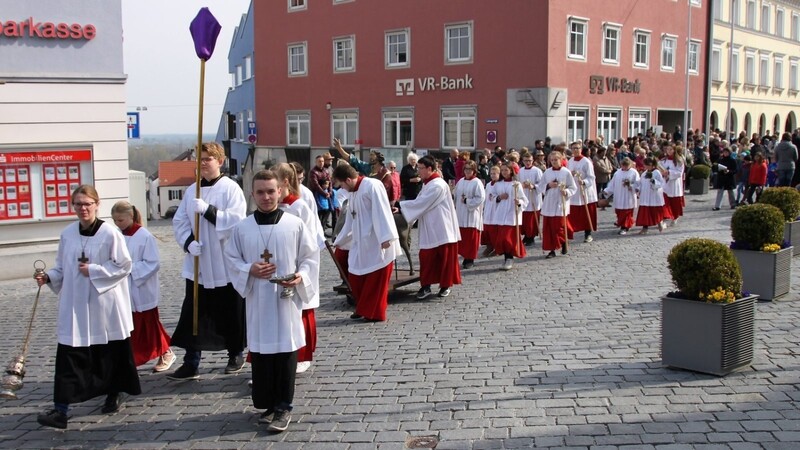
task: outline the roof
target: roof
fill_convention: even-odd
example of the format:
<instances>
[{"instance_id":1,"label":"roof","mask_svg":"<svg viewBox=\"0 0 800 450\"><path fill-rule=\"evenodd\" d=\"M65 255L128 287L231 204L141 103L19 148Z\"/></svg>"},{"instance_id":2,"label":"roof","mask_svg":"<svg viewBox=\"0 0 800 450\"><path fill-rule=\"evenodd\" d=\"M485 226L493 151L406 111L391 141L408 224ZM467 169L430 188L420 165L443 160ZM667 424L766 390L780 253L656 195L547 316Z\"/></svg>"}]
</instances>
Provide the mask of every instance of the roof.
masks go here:
<instances>
[{"instance_id":1,"label":"roof","mask_svg":"<svg viewBox=\"0 0 800 450\"><path fill-rule=\"evenodd\" d=\"M195 182L196 165L196 161L159 161L159 187L172 186L188 186Z\"/></svg>"}]
</instances>

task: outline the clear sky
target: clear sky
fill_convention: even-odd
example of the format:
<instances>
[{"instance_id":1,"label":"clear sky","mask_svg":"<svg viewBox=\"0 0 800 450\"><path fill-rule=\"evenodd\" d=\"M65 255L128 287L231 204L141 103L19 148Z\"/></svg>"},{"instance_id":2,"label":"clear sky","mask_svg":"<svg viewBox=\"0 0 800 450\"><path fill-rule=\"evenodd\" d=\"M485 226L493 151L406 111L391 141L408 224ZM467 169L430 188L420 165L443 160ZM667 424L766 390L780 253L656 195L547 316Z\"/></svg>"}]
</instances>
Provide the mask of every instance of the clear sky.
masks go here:
<instances>
[{"instance_id":1,"label":"clear sky","mask_svg":"<svg viewBox=\"0 0 800 450\"><path fill-rule=\"evenodd\" d=\"M208 7L222 27L213 55L206 64L203 133L216 133L228 88L231 84L231 77L228 72L227 55L234 29L240 22L242 14L246 14L250 0L122 0L122 15L124 46L124 68L127 75L127 101L128 111L135 111L137 107L148 107L140 116L142 136L170 133L196 134L198 129L198 116L200 61L195 53L189 27L191 21L202 7Z\"/></svg>"}]
</instances>

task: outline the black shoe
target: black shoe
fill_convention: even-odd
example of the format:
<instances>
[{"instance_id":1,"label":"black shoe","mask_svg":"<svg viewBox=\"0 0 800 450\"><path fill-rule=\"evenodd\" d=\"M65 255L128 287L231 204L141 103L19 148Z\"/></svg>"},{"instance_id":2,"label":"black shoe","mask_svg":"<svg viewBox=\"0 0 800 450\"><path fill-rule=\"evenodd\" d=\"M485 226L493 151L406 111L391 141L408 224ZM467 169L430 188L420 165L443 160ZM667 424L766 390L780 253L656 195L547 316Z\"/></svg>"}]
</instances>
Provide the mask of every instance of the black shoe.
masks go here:
<instances>
[{"instance_id":1,"label":"black shoe","mask_svg":"<svg viewBox=\"0 0 800 450\"><path fill-rule=\"evenodd\" d=\"M169 375L166 375L168 379L176 381L195 380L199 379L199 376L197 368L194 368L186 364L182 364L176 371Z\"/></svg>"},{"instance_id":2,"label":"black shoe","mask_svg":"<svg viewBox=\"0 0 800 450\"><path fill-rule=\"evenodd\" d=\"M562 245L561 253L562 255L566 255L568 253L568 249L566 245Z\"/></svg>"},{"instance_id":3,"label":"black shoe","mask_svg":"<svg viewBox=\"0 0 800 450\"><path fill-rule=\"evenodd\" d=\"M474 261L470 259L465 259L462 264L462 269L469 269L473 267L474 267Z\"/></svg>"},{"instance_id":4,"label":"black shoe","mask_svg":"<svg viewBox=\"0 0 800 450\"><path fill-rule=\"evenodd\" d=\"M67 428L68 419L67 415L57 410L53 409L45 413L39 414L37 417L37 422L41 425L54 428L63 429Z\"/></svg>"},{"instance_id":5,"label":"black shoe","mask_svg":"<svg viewBox=\"0 0 800 450\"><path fill-rule=\"evenodd\" d=\"M104 405L100 411L104 414L109 414L118 412L122 403L122 395L118 393L114 393L107 395Z\"/></svg>"},{"instance_id":6,"label":"black shoe","mask_svg":"<svg viewBox=\"0 0 800 450\"><path fill-rule=\"evenodd\" d=\"M432 293L430 287L423 287L417 292L416 297L419 301L420 300L426 299L428 297L433 294Z\"/></svg>"},{"instance_id":7,"label":"black shoe","mask_svg":"<svg viewBox=\"0 0 800 450\"><path fill-rule=\"evenodd\" d=\"M234 374L239 372L243 369L245 362L245 358L241 355L235 355L237 356L230 357L228 362L225 368L225 374Z\"/></svg>"},{"instance_id":8,"label":"black shoe","mask_svg":"<svg viewBox=\"0 0 800 450\"><path fill-rule=\"evenodd\" d=\"M712 211L719 211L720 209L719 207L716 207L712 208Z\"/></svg>"},{"instance_id":9,"label":"black shoe","mask_svg":"<svg viewBox=\"0 0 800 450\"><path fill-rule=\"evenodd\" d=\"M545 258L548 259L556 257L556 255L555 251L550 251L546 256Z\"/></svg>"},{"instance_id":10,"label":"black shoe","mask_svg":"<svg viewBox=\"0 0 800 450\"><path fill-rule=\"evenodd\" d=\"M349 317L352 319L360 319L364 316L362 316L358 314L354 313Z\"/></svg>"},{"instance_id":11,"label":"black shoe","mask_svg":"<svg viewBox=\"0 0 800 450\"><path fill-rule=\"evenodd\" d=\"M437 295L439 296L437 297L446 297L450 295L451 291L449 287L447 288L440 288L440 289Z\"/></svg>"},{"instance_id":12,"label":"black shoe","mask_svg":"<svg viewBox=\"0 0 800 450\"><path fill-rule=\"evenodd\" d=\"M291 412L284 410L276 410L273 417L271 422L268 428L270 431L281 432L286 430L291 420Z\"/></svg>"}]
</instances>

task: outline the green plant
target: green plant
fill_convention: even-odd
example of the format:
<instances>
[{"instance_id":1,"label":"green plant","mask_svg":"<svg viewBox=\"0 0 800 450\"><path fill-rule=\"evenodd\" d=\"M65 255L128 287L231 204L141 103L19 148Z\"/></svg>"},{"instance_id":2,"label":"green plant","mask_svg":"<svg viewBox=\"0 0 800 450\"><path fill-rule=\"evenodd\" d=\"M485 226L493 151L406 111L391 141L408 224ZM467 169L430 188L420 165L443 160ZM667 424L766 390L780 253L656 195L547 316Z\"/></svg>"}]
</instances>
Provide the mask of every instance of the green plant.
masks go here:
<instances>
[{"instance_id":1,"label":"green plant","mask_svg":"<svg viewBox=\"0 0 800 450\"><path fill-rule=\"evenodd\" d=\"M795 221L800 215L800 193L795 188L787 187L777 187L764 190L758 202L775 206L781 210L784 216L785 221L790 222Z\"/></svg>"},{"instance_id":2,"label":"green plant","mask_svg":"<svg viewBox=\"0 0 800 450\"><path fill-rule=\"evenodd\" d=\"M744 206L736 209L731 218L731 229L734 245L738 248L746 248L752 250L759 250L767 244L782 244L784 233L784 214L775 206L762 203L755 204Z\"/></svg>"},{"instance_id":3,"label":"green plant","mask_svg":"<svg viewBox=\"0 0 800 450\"><path fill-rule=\"evenodd\" d=\"M709 166L702 164L695 164L690 170L690 179L708 179L711 174L711 169Z\"/></svg>"},{"instance_id":4,"label":"green plant","mask_svg":"<svg viewBox=\"0 0 800 450\"><path fill-rule=\"evenodd\" d=\"M736 298L741 297L742 277L739 265L732 251L724 244L711 239L697 238L690 238L674 246L668 256L668 266L673 282L683 296L690 299L698 300L702 299L711 301L710 293L721 291L732 292Z\"/></svg>"}]
</instances>

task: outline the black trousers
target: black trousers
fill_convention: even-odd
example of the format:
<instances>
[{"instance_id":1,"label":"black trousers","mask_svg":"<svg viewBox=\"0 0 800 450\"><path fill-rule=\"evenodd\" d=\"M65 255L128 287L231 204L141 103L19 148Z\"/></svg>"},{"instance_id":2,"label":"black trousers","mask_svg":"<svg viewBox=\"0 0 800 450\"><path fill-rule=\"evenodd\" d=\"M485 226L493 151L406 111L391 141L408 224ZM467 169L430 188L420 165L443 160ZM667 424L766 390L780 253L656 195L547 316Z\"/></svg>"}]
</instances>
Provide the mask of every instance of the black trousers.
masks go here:
<instances>
[{"instance_id":1,"label":"black trousers","mask_svg":"<svg viewBox=\"0 0 800 450\"><path fill-rule=\"evenodd\" d=\"M252 378L253 382L251 396L255 408L269 410L291 410L294 396L297 364L297 351L287 353L265 354L251 352Z\"/></svg>"}]
</instances>

